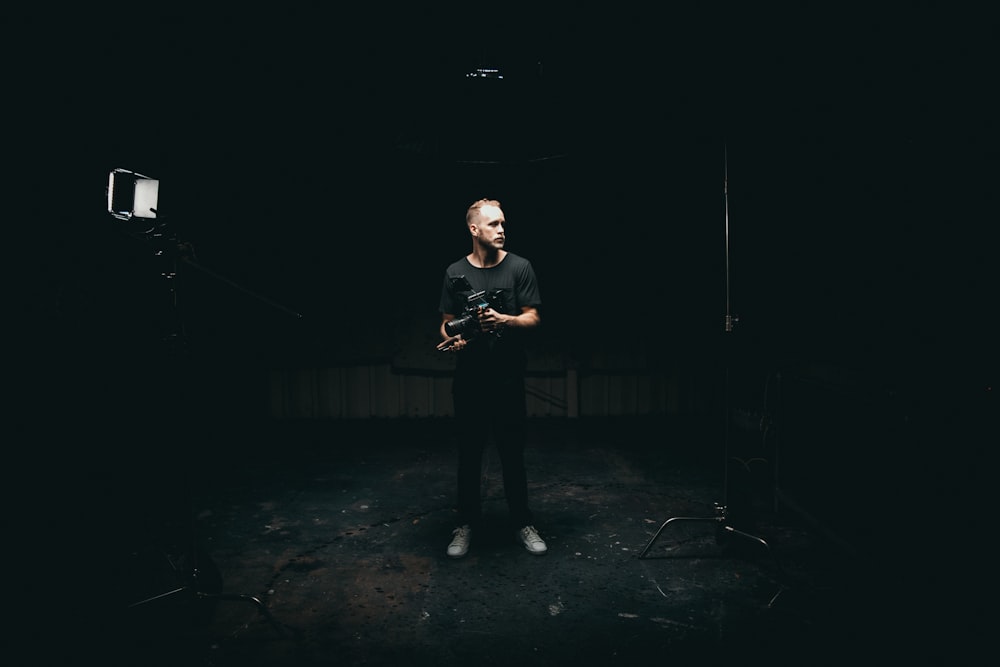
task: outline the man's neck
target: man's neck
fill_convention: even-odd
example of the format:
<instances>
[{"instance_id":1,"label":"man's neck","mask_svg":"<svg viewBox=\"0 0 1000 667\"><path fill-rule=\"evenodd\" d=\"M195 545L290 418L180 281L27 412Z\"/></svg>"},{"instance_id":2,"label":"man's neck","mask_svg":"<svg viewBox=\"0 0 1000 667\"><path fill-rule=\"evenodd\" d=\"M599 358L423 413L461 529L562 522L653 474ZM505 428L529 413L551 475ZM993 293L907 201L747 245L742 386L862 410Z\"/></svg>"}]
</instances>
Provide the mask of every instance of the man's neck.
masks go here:
<instances>
[{"instance_id":1,"label":"man's neck","mask_svg":"<svg viewBox=\"0 0 1000 667\"><path fill-rule=\"evenodd\" d=\"M488 251L484 252L475 250L467 256L467 260L474 266L478 268L489 268L495 266L501 262L507 254L503 249L495 251Z\"/></svg>"}]
</instances>

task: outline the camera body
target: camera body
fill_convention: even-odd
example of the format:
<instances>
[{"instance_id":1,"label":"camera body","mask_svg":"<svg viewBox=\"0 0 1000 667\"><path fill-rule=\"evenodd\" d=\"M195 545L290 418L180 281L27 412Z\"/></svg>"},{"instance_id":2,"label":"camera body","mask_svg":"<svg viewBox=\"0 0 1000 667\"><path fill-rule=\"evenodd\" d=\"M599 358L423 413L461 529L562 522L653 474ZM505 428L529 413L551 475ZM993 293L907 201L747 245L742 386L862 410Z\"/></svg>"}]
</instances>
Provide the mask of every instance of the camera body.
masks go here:
<instances>
[{"instance_id":1,"label":"camera body","mask_svg":"<svg viewBox=\"0 0 1000 667\"><path fill-rule=\"evenodd\" d=\"M482 332L479 322L479 312L487 308L492 308L499 312L503 312L502 290L498 289L490 292L484 290L470 293L466 298L466 304L463 314L445 324L445 331L449 336L462 335L466 340L470 340ZM451 277L452 286L460 293L471 292L471 286L464 276ZM498 330L494 335L500 335Z\"/></svg>"}]
</instances>

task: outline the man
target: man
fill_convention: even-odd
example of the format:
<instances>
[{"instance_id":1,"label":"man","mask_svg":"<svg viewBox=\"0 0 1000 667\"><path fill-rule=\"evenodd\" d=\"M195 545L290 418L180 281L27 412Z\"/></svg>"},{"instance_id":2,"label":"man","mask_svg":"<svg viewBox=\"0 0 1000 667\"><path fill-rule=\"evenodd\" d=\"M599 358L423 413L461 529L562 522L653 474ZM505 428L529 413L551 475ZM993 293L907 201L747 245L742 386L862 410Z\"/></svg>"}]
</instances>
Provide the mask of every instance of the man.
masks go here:
<instances>
[{"instance_id":1,"label":"man","mask_svg":"<svg viewBox=\"0 0 1000 667\"><path fill-rule=\"evenodd\" d=\"M466 224L472 240L472 251L446 268L440 301L442 341L437 349L457 355L452 391L457 428L458 452L457 496L458 521L446 553L456 559L468 552L471 536L481 517L480 487L482 456L489 436L493 434L503 471L503 483L510 518L516 537L531 554L543 555L548 548L533 525L533 517L528 505L527 480L524 458L526 415L525 373L526 366L525 335L540 325L541 296L533 267L527 259L505 250L505 215L498 200L480 199L467 208Z\"/></svg>"}]
</instances>

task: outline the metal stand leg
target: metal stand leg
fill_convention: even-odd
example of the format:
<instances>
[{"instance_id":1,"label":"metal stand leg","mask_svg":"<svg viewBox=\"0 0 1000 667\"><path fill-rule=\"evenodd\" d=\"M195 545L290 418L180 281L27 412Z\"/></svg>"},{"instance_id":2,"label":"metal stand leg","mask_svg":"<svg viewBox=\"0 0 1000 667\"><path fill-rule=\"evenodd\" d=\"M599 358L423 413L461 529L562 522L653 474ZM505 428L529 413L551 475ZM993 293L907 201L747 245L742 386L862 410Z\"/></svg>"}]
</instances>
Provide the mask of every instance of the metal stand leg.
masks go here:
<instances>
[{"instance_id":1,"label":"metal stand leg","mask_svg":"<svg viewBox=\"0 0 1000 667\"><path fill-rule=\"evenodd\" d=\"M760 537L737 529L728 524L727 506L716 504L716 515L709 517L701 517L681 516L669 518L662 523L654 534L647 542L638 555L638 559L645 559L654 558L647 555L666 527L675 522L709 522L719 524L726 533L734 535L763 546L774 562L779 578L779 589L768 603L768 607L772 607L782 592L787 589L786 580L782 567L776 555L771 550L767 541Z\"/></svg>"},{"instance_id":2,"label":"metal stand leg","mask_svg":"<svg viewBox=\"0 0 1000 667\"><path fill-rule=\"evenodd\" d=\"M265 604L257 597L247 594L203 593L199 592L197 596L201 599L211 599L226 600L245 601L253 603L257 608L260 614L262 614L279 636L283 637L287 636L283 629L275 620Z\"/></svg>"},{"instance_id":3,"label":"metal stand leg","mask_svg":"<svg viewBox=\"0 0 1000 667\"><path fill-rule=\"evenodd\" d=\"M185 594L192 594L196 600L222 600L250 602L256 606L260 614L264 616L275 631L282 637L286 637L285 631L275 620L267 607L258 597L247 594L206 592L198 589L198 572L196 568L189 576L190 583L171 590L144 599L128 605L127 609L133 609L148 604Z\"/></svg>"}]
</instances>

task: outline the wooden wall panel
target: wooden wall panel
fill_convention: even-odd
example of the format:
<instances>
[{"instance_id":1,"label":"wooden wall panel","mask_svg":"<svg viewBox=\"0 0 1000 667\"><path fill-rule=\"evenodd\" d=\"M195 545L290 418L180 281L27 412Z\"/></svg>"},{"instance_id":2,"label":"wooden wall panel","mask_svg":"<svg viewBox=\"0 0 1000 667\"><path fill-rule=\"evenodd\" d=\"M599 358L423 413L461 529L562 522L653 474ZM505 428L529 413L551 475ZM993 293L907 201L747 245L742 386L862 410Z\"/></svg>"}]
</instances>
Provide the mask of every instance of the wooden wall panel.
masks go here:
<instances>
[{"instance_id":1,"label":"wooden wall panel","mask_svg":"<svg viewBox=\"0 0 1000 667\"><path fill-rule=\"evenodd\" d=\"M398 373L388 364L318 369L278 369L270 372L267 401L270 416L281 419L340 419L449 417L453 415L450 376L439 374ZM562 418L675 414L682 408L678 377L657 373L617 372L591 372L584 374L568 368L565 372L529 374L526 380L528 413L530 417L549 417Z\"/></svg>"}]
</instances>

